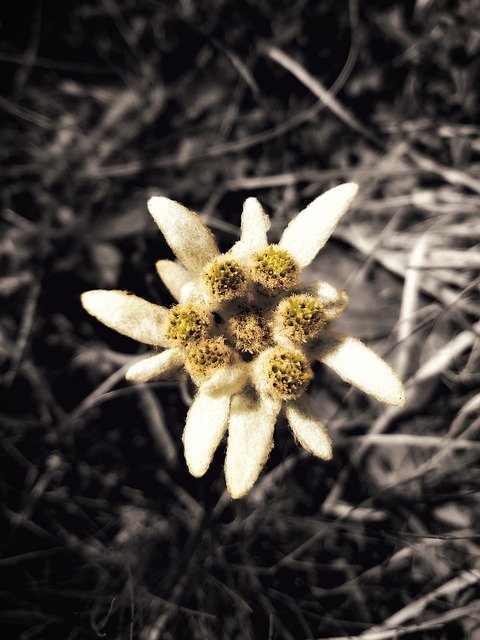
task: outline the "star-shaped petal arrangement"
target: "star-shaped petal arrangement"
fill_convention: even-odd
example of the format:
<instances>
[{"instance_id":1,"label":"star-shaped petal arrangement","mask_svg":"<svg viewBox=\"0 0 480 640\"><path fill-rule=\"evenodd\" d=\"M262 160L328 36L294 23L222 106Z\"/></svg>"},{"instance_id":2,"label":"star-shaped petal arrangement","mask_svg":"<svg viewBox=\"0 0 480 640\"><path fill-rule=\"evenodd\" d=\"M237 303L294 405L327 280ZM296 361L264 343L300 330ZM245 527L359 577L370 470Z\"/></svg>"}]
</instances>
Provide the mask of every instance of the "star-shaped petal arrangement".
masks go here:
<instances>
[{"instance_id":1,"label":"star-shaped petal arrangement","mask_svg":"<svg viewBox=\"0 0 480 640\"><path fill-rule=\"evenodd\" d=\"M269 218L256 198L247 198L242 214L240 238L227 253L221 253L213 236L199 216L178 203L163 197L153 197L148 202L149 210L179 261L159 260L156 266L161 278L178 303L169 309L149 302L123 291L94 290L82 294L82 304L88 312L109 327L129 337L154 347L157 351L132 365L125 374L128 380L143 383L163 377L172 377L185 367L198 389L187 415L183 436L185 459L190 472L198 478L205 474L222 439L228 433L225 469L227 490L232 498L244 497L255 483L273 446L274 430L278 415L283 411L297 442L312 454L324 460L332 458L332 443L325 425L314 416L305 392L313 376L311 364L318 361L330 368L343 380L388 405L404 405L405 397L401 381L386 363L360 341L331 330L330 325L346 308L348 301L346 293L323 281L311 284L302 283L301 275L324 245L355 197L358 185L347 183L331 189L317 198L290 221L278 244L268 244Z\"/></svg>"}]
</instances>

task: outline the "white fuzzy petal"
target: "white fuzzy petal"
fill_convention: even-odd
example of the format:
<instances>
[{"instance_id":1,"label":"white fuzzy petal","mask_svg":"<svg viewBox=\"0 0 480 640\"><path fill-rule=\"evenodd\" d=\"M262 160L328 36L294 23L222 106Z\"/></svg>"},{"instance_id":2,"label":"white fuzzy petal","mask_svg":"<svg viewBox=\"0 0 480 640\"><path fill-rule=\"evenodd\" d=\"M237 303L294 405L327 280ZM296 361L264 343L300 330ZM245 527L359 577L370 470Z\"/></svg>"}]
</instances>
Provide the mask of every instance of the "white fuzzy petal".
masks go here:
<instances>
[{"instance_id":1,"label":"white fuzzy petal","mask_svg":"<svg viewBox=\"0 0 480 640\"><path fill-rule=\"evenodd\" d=\"M196 477L201 477L206 473L215 452L227 428L230 403L230 396L213 397L205 393L201 387L188 412L185 427L183 433L184 453L189 472Z\"/></svg>"},{"instance_id":2,"label":"white fuzzy petal","mask_svg":"<svg viewBox=\"0 0 480 640\"><path fill-rule=\"evenodd\" d=\"M215 240L211 232L203 223L198 215L177 202L164 197L151 197L148 202L149 211L165 237L172 250L184 266L194 274L200 272L207 263L218 255L219 251Z\"/></svg>"},{"instance_id":3,"label":"white fuzzy petal","mask_svg":"<svg viewBox=\"0 0 480 640\"><path fill-rule=\"evenodd\" d=\"M259 396L255 399L245 394L233 396L228 429L228 437L225 470L226 484L229 495L235 499L245 496L253 486L266 462L273 445L273 437L276 420L281 404L265 396Z\"/></svg>"},{"instance_id":4,"label":"white fuzzy petal","mask_svg":"<svg viewBox=\"0 0 480 640\"><path fill-rule=\"evenodd\" d=\"M313 352L315 357L330 368L346 382L351 384L385 404L396 406L403 406L405 402L405 393L402 382L388 364L358 339L333 332L325 332L322 344Z\"/></svg>"},{"instance_id":5,"label":"white fuzzy petal","mask_svg":"<svg viewBox=\"0 0 480 640\"><path fill-rule=\"evenodd\" d=\"M351 183L345 183L329 190L318 197L296 216L289 224L285 230L279 243L280 248L287 250L302 268L308 265L326 243L342 216L346 213L358 190L358 185Z\"/></svg>"},{"instance_id":6,"label":"white fuzzy petal","mask_svg":"<svg viewBox=\"0 0 480 640\"><path fill-rule=\"evenodd\" d=\"M270 386L268 380L268 375L266 369L269 361L275 350L274 346L261 351L259 355L255 358L254 358L250 364L250 369L252 381L254 386L260 394L268 394L270 391Z\"/></svg>"},{"instance_id":7,"label":"white fuzzy petal","mask_svg":"<svg viewBox=\"0 0 480 640\"><path fill-rule=\"evenodd\" d=\"M162 377L168 377L180 368L184 362L184 358L180 350L173 348L134 363L126 372L126 378L131 381L144 383Z\"/></svg>"},{"instance_id":8,"label":"white fuzzy petal","mask_svg":"<svg viewBox=\"0 0 480 640\"><path fill-rule=\"evenodd\" d=\"M309 452L323 460L330 460L333 454L332 447L332 442L328 432L324 424L315 417L305 397L301 399L287 403L285 407L285 413L293 434L298 443Z\"/></svg>"},{"instance_id":9,"label":"white fuzzy petal","mask_svg":"<svg viewBox=\"0 0 480 640\"><path fill-rule=\"evenodd\" d=\"M175 299L180 301L182 294L182 288L186 285L192 284L193 280L191 274L183 267L179 264L170 260L159 260L156 264L156 268L160 278Z\"/></svg>"},{"instance_id":10,"label":"white fuzzy petal","mask_svg":"<svg viewBox=\"0 0 480 640\"><path fill-rule=\"evenodd\" d=\"M263 209L260 203L256 198L250 197L245 200L241 220L241 233L240 240L231 247L230 254L235 258L241 260L246 260L254 253L261 250L268 245L267 232L270 227L270 219Z\"/></svg>"},{"instance_id":11,"label":"white fuzzy petal","mask_svg":"<svg viewBox=\"0 0 480 640\"><path fill-rule=\"evenodd\" d=\"M338 318L342 313L348 304L348 296L344 290L340 290L325 281L320 281L313 284L311 288L311 293L320 301L325 317L327 321L332 321Z\"/></svg>"},{"instance_id":12,"label":"white fuzzy petal","mask_svg":"<svg viewBox=\"0 0 480 640\"><path fill-rule=\"evenodd\" d=\"M227 366L218 370L206 381L202 385L202 391L213 396L224 395L232 395L239 392L246 384L248 377L248 367L242 363Z\"/></svg>"},{"instance_id":13,"label":"white fuzzy petal","mask_svg":"<svg viewBox=\"0 0 480 640\"><path fill-rule=\"evenodd\" d=\"M185 284L181 289L180 293L179 302L186 303L190 302L203 304L206 308L210 306L204 291L202 287L199 284L197 280L193 280Z\"/></svg>"},{"instance_id":14,"label":"white fuzzy petal","mask_svg":"<svg viewBox=\"0 0 480 640\"><path fill-rule=\"evenodd\" d=\"M153 304L125 291L113 290L93 290L81 294L81 302L86 311L95 317L108 327L126 336L143 343L158 346L167 346L164 330L164 325L168 312L166 308Z\"/></svg>"}]
</instances>

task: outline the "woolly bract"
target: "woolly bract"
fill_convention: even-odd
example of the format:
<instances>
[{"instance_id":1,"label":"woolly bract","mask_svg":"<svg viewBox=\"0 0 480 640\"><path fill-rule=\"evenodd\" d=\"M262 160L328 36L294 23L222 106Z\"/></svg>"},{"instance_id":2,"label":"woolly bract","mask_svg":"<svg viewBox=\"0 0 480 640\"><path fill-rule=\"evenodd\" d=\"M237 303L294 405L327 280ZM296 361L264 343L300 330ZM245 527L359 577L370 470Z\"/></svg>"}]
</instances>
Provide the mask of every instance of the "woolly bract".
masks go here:
<instances>
[{"instance_id":1,"label":"woolly bract","mask_svg":"<svg viewBox=\"0 0 480 640\"><path fill-rule=\"evenodd\" d=\"M186 368L198 388L187 415L183 436L184 453L189 471L197 478L205 474L222 439L228 432L225 472L227 490L232 498L241 498L251 490L267 460L274 443L274 431L278 415L283 412L297 443L319 459L328 460L332 458L332 441L325 426L312 412L305 392L313 376L312 363L318 360L345 381L386 404L402 406L405 398L402 383L387 364L359 340L331 331L329 325L347 308L347 294L324 281L306 285L301 282L302 270L315 258L350 205L357 191L357 184L347 183L331 189L317 198L291 220L277 244L269 244L267 238L270 221L257 199L247 198L242 212L240 238L227 253L221 254L214 238L199 216L175 201L162 197L152 197L148 202L149 210L179 262L164 259L157 262L157 271L167 288L178 303L170 310L122 291L90 291L82 294L82 303L88 312L109 327L135 340L155 347L157 351L134 363L127 371L127 380L143 383L163 377L173 377Z\"/></svg>"}]
</instances>

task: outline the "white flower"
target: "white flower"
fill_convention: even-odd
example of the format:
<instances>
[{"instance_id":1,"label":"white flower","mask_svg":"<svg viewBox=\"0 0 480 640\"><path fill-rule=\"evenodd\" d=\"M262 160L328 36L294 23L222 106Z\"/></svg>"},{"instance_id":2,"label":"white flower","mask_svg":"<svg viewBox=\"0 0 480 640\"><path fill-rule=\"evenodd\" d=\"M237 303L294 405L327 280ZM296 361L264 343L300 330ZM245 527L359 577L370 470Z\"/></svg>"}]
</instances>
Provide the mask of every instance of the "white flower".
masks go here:
<instances>
[{"instance_id":1,"label":"white flower","mask_svg":"<svg viewBox=\"0 0 480 640\"><path fill-rule=\"evenodd\" d=\"M357 185L347 183L331 189L312 202L290 222L277 245L268 244L269 219L256 198L247 198L242 214L240 239L227 253L221 254L213 236L198 216L178 203L163 197L152 197L148 203L148 208L180 263L167 260L157 262L157 271L167 287L179 303L169 310L122 291L90 291L82 295L82 302L87 311L111 328L129 337L163 350L135 363L126 373L129 380L141 382L174 375L184 366L199 389L188 412L183 437L185 457L190 472L198 478L205 473L222 438L228 432L225 472L227 488L233 499L246 495L257 479L273 446L273 437L278 414L283 410L297 443L324 461L332 458L332 444L326 428L312 413L305 391L312 377L311 363L318 359L344 380L386 404L399 405L404 404L404 392L400 380L387 364L358 340L329 330L329 324L342 313L348 302L346 293L325 282L301 284L301 272L316 256L351 203L357 191Z\"/></svg>"}]
</instances>

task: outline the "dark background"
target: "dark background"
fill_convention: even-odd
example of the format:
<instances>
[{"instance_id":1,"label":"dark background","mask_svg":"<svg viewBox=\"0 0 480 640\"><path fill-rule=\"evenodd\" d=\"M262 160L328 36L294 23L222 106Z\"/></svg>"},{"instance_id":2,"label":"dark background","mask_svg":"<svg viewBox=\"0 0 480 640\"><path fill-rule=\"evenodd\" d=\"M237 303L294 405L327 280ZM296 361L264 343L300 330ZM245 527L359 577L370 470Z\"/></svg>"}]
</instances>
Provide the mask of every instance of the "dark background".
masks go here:
<instances>
[{"instance_id":1,"label":"dark background","mask_svg":"<svg viewBox=\"0 0 480 640\"><path fill-rule=\"evenodd\" d=\"M408 640L480 638L479 488L479 266L480 144L479 129L480 7L477 2L303 0L240 2L234 0L26 2L3 0L0 25L1 210L0 219L0 389L2 526L0 591L2 638L81 640L93 638L190 639L404 638ZM80 292L93 288L122 288L164 305L173 302L153 270L156 259L172 256L146 211L146 199L154 193L167 195L204 214L224 249L235 240L243 199L255 194L272 216L271 240L276 240L289 219L320 192L343 181L358 181L361 189L354 206L307 275L347 287L352 302L338 327L364 340L396 367L409 388L406 408L386 410L319 369L311 393L319 416L329 425L335 444L335 459L328 465L299 452L283 422L277 427L276 446L253 493L232 504L224 494L221 447L209 472L201 481L188 476L181 449L181 432L192 391L184 381L131 386L117 372L140 347L89 318L79 305ZM292 59L298 66L296 76L287 68Z\"/></svg>"}]
</instances>

